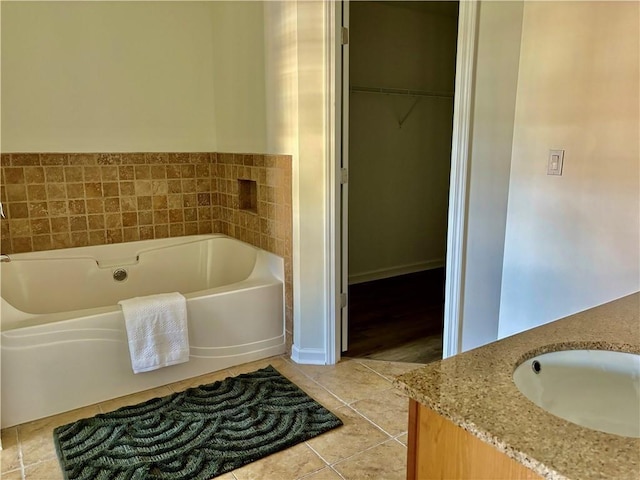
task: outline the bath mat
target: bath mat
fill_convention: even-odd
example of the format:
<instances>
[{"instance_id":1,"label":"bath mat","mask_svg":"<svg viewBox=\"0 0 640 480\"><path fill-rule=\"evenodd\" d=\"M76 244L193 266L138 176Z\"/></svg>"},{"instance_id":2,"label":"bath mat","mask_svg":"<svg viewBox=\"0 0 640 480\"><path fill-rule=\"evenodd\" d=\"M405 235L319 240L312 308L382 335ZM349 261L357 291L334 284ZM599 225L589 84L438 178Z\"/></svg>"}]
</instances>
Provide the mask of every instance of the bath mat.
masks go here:
<instances>
[{"instance_id":1,"label":"bath mat","mask_svg":"<svg viewBox=\"0 0 640 480\"><path fill-rule=\"evenodd\" d=\"M242 466L342 425L339 419L283 376L271 366L256 371L123 408L56 428L53 434L59 461L66 480L207 480Z\"/></svg>"}]
</instances>

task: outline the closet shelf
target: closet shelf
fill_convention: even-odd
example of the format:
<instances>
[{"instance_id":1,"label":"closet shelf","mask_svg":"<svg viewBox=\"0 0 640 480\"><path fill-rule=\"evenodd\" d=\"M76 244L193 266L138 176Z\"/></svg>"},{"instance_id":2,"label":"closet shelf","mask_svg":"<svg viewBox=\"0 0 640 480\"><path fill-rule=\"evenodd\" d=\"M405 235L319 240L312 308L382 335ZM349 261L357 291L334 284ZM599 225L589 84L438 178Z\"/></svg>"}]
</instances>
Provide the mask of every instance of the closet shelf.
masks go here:
<instances>
[{"instance_id":1,"label":"closet shelf","mask_svg":"<svg viewBox=\"0 0 640 480\"><path fill-rule=\"evenodd\" d=\"M438 92L406 89L384 88L371 87L355 86L353 85L349 87L351 92L355 92L379 94L392 95L412 96L419 97L428 97L449 98L453 98L454 94L453 92Z\"/></svg>"}]
</instances>

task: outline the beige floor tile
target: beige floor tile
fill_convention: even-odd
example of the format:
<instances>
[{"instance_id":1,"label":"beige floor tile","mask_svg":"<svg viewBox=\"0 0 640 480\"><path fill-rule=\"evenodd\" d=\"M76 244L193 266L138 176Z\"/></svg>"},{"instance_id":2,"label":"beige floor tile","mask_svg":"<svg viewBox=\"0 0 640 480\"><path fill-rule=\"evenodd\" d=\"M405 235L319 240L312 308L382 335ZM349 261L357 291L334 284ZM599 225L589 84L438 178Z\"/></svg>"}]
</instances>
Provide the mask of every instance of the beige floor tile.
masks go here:
<instances>
[{"instance_id":1,"label":"beige floor tile","mask_svg":"<svg viewBox=\"0 0 640 480\"><path fill-rule=\"evenodd\" d=\"M62 472L57 459L42 462L31 466L25 467L25 480L63 480Z\"/></svg>"},{"instance_id":2,"label":"beige floor tile","mask_svg":"<svg viewBox=\"0 0 640 480\"><path fill-rule=\"evenodd\" d=\"M21 470L16 470L8 472L3 472L1 476L2 480L21 480L23 479Z\"/></svg>"},{"instance_id":3,"label":"beige floor tile","mask_svg":"<svg viewBox=\"0 0 640 480\"><path fill-rule=\"evenodd\" d=\"M409 445L408 444L408 433L407 435L406 433L395 438L398 441L405 446Z\"/></svg>"},{"instance_id":4,"label":"beige floor tile","mask_svg":"<svg viewBox=\"0 0 640 480\"><path fill-rule=\"evenodd\" d=\"M346 362L338 365L335 369L317 376L315 380L334 394L346 403L351 403L355 401L371 397L381 391L388 389L392 386L390 382L384 378L358 362Z\"/></svg>"},{"instance_id":5,"label":"beige floor tile","mask_svg":"<svg viewBox=\"0 0 640 480\"><path fill-rule=\"evenodd\" d=\"M293 366L282 366L279 370L282 375L283 375L300 388L311 397L326 408L332 411L338 408L345 406L345 403L325 388L308 377Z\"/></svg>"},{"instance_id":6,"label":"beige floor tile","mask_svg":"<svg viewBox=\"0 0 640 480\"><path fill-rule=\"evenodd\" d=\"M343 421L344 425L312 439L307 442L325 461L331 464L355 454L384 441L388 440L390 437L373 425L367 420L349 407L343 407L333 412Z\"/></svg>"},{"instance_id":7,"label":"beige floor tile","mask_svg":"<svg viewBox=\"0 0 640 480\"><path fill-rule=\"evenodd\" d=\"M190 388L213 383L234 375L232 371L228 369L223 370L200 376L191 378L168 385L169 388L174 392L180 392Z\"/></svg>"},{"instance_id":8,"label":"beige floor tile","mask_svg":"<svg viewBox=\"0 0 640 480\"><path fill-rule=\"evenodd\" d=\"M1 431L2 448L0 461L1 473L12 471L20 468L20 458L17 433L17 428L13 427Z\"/></svg>"},{"instance_id":9,"label":"beige floor tile","mask_svg":"<svg viewBox=\"0 0 640 480\"><path fill-rule=\"evenodd\" d=\"M51 430L46 433L42 432L31 432L27 434L21 435L21 444L23 459L23 465L28 466L49 459L56 458L56 453Z\"/></svg>"},{"instance_id":10,"label":"beige floor tile","mask_svg":"<svg viewBox=\"0 0 640 480\"><path fill-rule=\"evenodd\" d=\"M295 480L310 473L317 471L326 467L326 463L319 458L317 454L310 449L306 444L301 443L292 447L276 453L238 469L233 471L234 476L239 480L260 480L267 479L290 480Z\"/></svg>"},{"instance_id":11,"label":"beige floor tile","mask_svg":"<svg viewBox=\"0 0 640 480\"><path fill-rule=\"evenodd\" d=\"M130 406L150 400L154 398L167 396L172 394L173 392L169 387L163 386L129 395L100 403L100 407L104 413L113 411L125 406Z\"/></svg>"},{"instance_id":12,"label":"beige floor tile","mask_svg":"<svg viewBox=\"0 0 640 480\"><path fill-rule=\"evenodd\" d=\"M408 430L408 398L400 390L393 388L376 393L376 395L366 399L355 402L350 406L391 435L395 436Z\"/></svg>"},{"instance_id":13,"label":"beige floor tile","mask_svg":"<svg viewBox=\"0 0 640 480\"><path fill-rule=\"evenodd\" d=\"M231 472L220 476L215 477L215 480L237 480L235 476Z\"/></svg>"},{"instance_id":14,"label":"beige floor tile","mask_svg":"<svg viewBox=\"0 0 640 480\"><path fill-rule=\"evenodd\" d=\"M342 480L342 477L335 471L331 467L327 467L323 469L309 475L303 477L299 480Z\"/></svg>"},{"instance_id":15,"label":"beige floor tile","mask_svg":"<svg viewBox=\"0 0 640 480\"><path fill-rule=\"evenodd\" d=\"M293 364L305 374L314 379L321 375L334 371L342 367L343 365L352 361L350 358L343 358L338 364L332 365L314 365L296 364L295 362L291 361Z\"/></svg>"},{"instance_id":16,"label":"beige floor tile","mask_svg":"<svg viewBox=\"0 0 640 480\"><path fill-rule=\"evenodd\" d=\"M400 375L424 366L424 364L409 363L384 361L364 359L357 359L356 361L364 365L390 380L393 381L396 376Z\"/></svg>"},{"instance_id":17,"label":"beige floor tile","mask_svg":"<svg viewBox=\"0 0 640 480\"><path fill-rule=\"evenodd\" d=\"M18 438L21 448L23 465L26 466L56 457L55 449L52 436L54 428L63 425L85 418L89 418L101 412L97 404L92 406L86 407L32 422L26 423L18 426Z\"/></svg>"},{"instance_id":18,"label":"beige floor tile","mask_svg":"<svg viewBox=\"0 0 640 480\"><path fill-rule=\"evenodd\" d=\"M396 474L393 468L404 469L406 452L400 456L400 466L392 467L378 458L367 460L368 452L377 452L377 457L388 457L400 450L405 452L406 436L401 432L406 430L406 405L399 390L395 390L388 380L417 366L392 362L347 359L334 366L313 366L299 365L284 356L276 356L136 394L22 425L2 431L3 448L2 459L3 479L12 480L21 479L19 450L22 449L26 478L33 480L56 480L62 477L52 440L52 431L54 427L98 414L166 395L194 386L210 383L231 376L256 370L270 364L320 403L340 417L345 425L308 441L219 477L220 480L281 479L340 480L341 476L324 462L339 464L343 475L357 475L349 478L371 478L392 480ZM368 420L365 416L391 434L387 435ZM361 414L346 406L345 402L351 403ZM392 476L372 476L376 474Z\"/></svg>"},{"instance_id":19,"label":"beige floor tile","mask_svg":"<svg viewBox=\"0 0 640 480\"><path fill-rule=\"evenodd\" d=\"M394 440L391 440L376 446L366 451L357 454L345 460L338 463L333 466L346 480L404 480L406 477L406 461L407 449Z\"/></svg>"}]
</instances>

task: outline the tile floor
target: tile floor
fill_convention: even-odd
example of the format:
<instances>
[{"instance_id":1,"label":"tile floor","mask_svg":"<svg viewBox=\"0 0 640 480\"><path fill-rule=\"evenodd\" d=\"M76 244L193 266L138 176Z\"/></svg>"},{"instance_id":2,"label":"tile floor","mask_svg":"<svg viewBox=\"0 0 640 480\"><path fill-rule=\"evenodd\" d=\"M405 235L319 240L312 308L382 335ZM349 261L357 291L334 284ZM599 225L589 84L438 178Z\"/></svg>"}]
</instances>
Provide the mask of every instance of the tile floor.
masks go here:
<instances>
[{"instance_id":1,"label":"tile floor","mask_svg":"<svg viewBox=\"0 0 640 480\"><path fill-rule=\"evenodd\" d=\"M2 430L1 478L7 480L58 480L62 478L52 439L52 428L83 418L182 390L260 368L270 364L343 420L344 426L287 449L216 478L222 480L341 480L371 479L400 480L405 479L408 399L390 383L394 376L416 368L421 365L364 359L346 359L334 366L319 366L297 365L283 355L239 366L54 416Z\"/></svg>"}]
</instances>

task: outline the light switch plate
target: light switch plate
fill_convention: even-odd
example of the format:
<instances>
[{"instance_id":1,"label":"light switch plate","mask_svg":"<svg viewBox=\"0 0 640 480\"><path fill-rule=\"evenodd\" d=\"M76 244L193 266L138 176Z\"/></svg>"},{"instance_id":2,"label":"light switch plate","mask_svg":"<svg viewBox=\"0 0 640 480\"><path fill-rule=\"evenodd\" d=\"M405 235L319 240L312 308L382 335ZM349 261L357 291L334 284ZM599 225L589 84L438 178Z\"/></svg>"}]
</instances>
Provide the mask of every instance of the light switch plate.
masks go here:
<instances>
[{"instance_id":1,"label":"light switch plate","mask_svg":"<svg viewBox=\"0 0 640 480\"><path fill-rule=\"evenodd\" d=\"M557 149L555 150L549 150L548 162L547 169L547 175L562 175L563 168L564 154L564 150Z\"/></svg>"}]
</instances>

